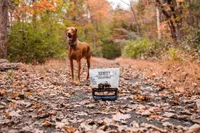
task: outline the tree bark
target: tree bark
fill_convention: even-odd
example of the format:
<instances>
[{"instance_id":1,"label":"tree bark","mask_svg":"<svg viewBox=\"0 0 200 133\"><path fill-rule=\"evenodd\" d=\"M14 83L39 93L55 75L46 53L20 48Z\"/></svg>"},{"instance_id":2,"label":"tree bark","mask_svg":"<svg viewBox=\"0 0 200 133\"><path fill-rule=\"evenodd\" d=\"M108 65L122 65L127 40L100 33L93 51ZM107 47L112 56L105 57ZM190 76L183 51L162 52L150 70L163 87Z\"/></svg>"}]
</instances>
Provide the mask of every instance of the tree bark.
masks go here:
<instances>
[{"instance_id":1,"label":"tree bark","mask_svg":"<svg viewBox=\"0 0 200 133\"><path fill-rule=\"evenodd\" d=\"M130 1L130 6L132 13L133 17L135 20L137 31L138 35L141 36L141 33L139 23L138 23L135 11L133 8L133 2L130 0L129 3Z\"/></svg>"},{"instance_id":2,"label":"tree bark","mask_svg":"<svg viewBox=\"0 0 200 133\"><path fill-rule=\"evenodd\" d=\"M183 13L183 4L184 3L180 2L176 4L179 4L177 5L178 9L178 15L180 15L181 17L178 19L176 19L176 25L177 23L176 29L177 27L177 34L176 32L177 36L177 40L179 40L180 41L183 36L182 25L183 21L182 23L183 19L182 16L181 16Z\"/></svg>"},{"instance_id":3,"label":"tree bark","mask_svg":"<svg viewBox=\"0 0 200 133\"><path fill-rule=\"evenodd\" d=\"M7 28L8 16L9 0L0 0L0 60L1 58L3 59L7 58L7 30L6 32Z\"/></svg>"},{"instance_id":4,"label":"tree bark","mask_svg":"<svg viewBox=\"0 0 200 133\"><path fill-rule=\"evenodd\" d=\"M181 40L182 36L183 36L182 31L182 21L183 9L183 5L182 7L183 2L181 1L177 2L176 0L156 0L156 2L159 8L162 12L165 17L166 17L166 21L168 21L168 25L170 29L171 35L171 36L174 41Z\"/></svg>"},{"instance_id":5,"label":"tree bark","mask_svg":"<svg viewBox=\"0 0 200 133\"><path fill-rule=\"evenodd\" d=\"M33 26L36 30L36 17L37 17L35 13L35 11L32 18ZM32 5L37 1L33 0L32 0Z\"/></svg>"},{"instance_id":6,"label":"tree bark","mask_svg":"<svg viewBox=\"0 0 200 133\"><path fill-rule=\"evenodd\" d=\"M137 20L137 15L133 7L133 0L129 0L129 3L127 3L122 0L120 1L122 2L128 6L130 7L131 12L130 13L135 21L136 26L137 30L138 37L139 36L141 36L141 32L139 24ZM134 22L134 21L133 20L133 22Z\"/></svg>"},{"instance_id":7,"label":"tree bark","mask_svg":"<svg viewBox=\"0 0 200 133\"><path fill-rule=\"evenodd\" d=\"M162 12L164 16L165 16L168 21L168 25L170 29L172 39L176 41L177 40L176 33L176 27L174 21L172 20L172 16L169 12L165 10L165 8L160 0L156 0L156 4L157 3L159 8ZM167 4L168 3L170 2L167 0ZM172 6L171 4L170 6Z\"/></svg>"},{"instance_id":8,"label":"tree bark","mask_svg":"<svg viewBox=\"0 0 200 133\"><path fill-rule=\"evenodd\" d=\"M161 40L161 36L160 23L160 13L158 7L156 9L157 19L157 23L158 35L158 39Z\"/></svg>"},{"instance_id":9,"label":"tree bark","mask_svg":"<svg viewBox=\"0 0 200 133\"><path fill-rule=\"evenodd\" d=\"M91 14L91 9L89 5L90 4L87 4L87 8L90 16L89 17L92 24L95 29L93 32L94 33L93 36L94 47L96 50L97 46L97 39L95 38L97 38L96 34L96 30L98 33L98 30L97 25L96 25L94 20L93 19L92 15Z\"/></svg>"}]
</instances>

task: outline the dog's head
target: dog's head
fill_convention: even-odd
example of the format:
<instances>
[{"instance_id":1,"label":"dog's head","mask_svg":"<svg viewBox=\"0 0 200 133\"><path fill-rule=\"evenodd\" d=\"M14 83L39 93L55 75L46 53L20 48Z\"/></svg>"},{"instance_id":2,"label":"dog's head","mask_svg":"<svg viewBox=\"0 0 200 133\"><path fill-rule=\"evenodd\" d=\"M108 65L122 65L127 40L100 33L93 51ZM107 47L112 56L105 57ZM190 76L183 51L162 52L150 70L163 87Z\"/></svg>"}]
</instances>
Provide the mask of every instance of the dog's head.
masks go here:
<instances>
[{"instance_id":1,"label":"dog's head","mask_svg":"<svg viewBox=\"0 0 200 133\"><path fill-rule=\"evenodd\" d=\"M77 28L75 27L68 27L66 31L66 35L68 38L69 42L72 42L76 40L77 36Z\"/></svg>"}]
</instances>

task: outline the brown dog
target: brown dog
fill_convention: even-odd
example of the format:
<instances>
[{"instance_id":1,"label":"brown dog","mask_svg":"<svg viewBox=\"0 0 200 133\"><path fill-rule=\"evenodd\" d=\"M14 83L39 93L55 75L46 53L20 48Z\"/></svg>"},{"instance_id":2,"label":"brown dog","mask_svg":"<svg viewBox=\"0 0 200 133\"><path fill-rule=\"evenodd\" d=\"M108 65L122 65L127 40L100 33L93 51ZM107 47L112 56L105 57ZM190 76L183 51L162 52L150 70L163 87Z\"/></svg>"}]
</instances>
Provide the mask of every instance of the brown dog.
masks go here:
<instances>
[{"instance_id":1,"label":"brown dog","mask_svg":"<svg viewBox=\"0 0 200 133\"><path fill-rule=\"evenodd\" d=\"M76 60L78 64L78 77L77 84L81 83L80 82L80 76L81 64L81 60L84 56L86 58L87 62L88 69L86 81L87 80L89 79L90 60L91 55L90 52L90 48L88 44L84 42L80 42L77 37L77 28L73 27L68 27L66 32L68 47L68 54L70 61L70 65L72 78L72 82L75 83L74 80L73 62L73 60Z\"/></svg>"}]
</instances>

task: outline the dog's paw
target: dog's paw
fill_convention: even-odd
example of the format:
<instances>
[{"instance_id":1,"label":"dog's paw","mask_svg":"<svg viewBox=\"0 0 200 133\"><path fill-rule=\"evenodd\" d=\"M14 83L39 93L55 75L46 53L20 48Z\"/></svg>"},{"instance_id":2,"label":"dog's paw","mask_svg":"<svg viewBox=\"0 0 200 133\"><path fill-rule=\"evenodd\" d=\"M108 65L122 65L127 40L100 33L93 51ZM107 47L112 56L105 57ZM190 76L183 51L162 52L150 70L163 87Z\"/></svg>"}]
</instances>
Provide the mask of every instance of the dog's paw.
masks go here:
<instances>
[{"instance_id":1,"label":"dog's paw","mask_svg":"<svg viewBox=\"0 0 200 133\"><path fill-rule=\"evenodd\" d=\"M73 81L72 84L76 85L80 85L80 81Z\"/></svg>"},{"instance_id":2,"label":"dog's paw","mask_svg":"<svg viewBox=\"0 0 200 133\"><path fill-rule=\"evenodd\" d=\"M76 81L75 80L71 80L72 85L73 84L76 84Z\"/></svg>"},{"instance_id":3,"label":"dog's paw","mask_svg":"<svg viewBox=\"0 0 200 133\"><path fill-rule=\"evenodd\" d=\"M80 84L80 80L76 81L76 84L79 85Z\"/></svg>"}]
</instances>

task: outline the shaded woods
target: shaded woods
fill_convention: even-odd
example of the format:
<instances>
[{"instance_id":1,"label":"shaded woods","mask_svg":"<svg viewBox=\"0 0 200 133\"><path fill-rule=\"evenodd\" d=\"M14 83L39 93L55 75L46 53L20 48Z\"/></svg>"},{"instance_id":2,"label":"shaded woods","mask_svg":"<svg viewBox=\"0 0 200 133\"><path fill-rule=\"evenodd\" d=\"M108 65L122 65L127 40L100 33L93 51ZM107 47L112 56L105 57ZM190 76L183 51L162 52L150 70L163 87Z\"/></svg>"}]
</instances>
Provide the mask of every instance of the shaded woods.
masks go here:
<instances>
[{"instance_id":1,"label":"shaded woods","mask_svg":"<svg viewBox=\"0 0 200 133\"><path fill-rule=\"evenodd\" d=\"M179 56L177 51L179 51L194 54L194 51L198 52L200 50L199 29L199 23L200 5L198 0L156 0L152 1L148 0L139 0L138 2L133 0L122 0L120 1L129 8L125 8L119 5L114 8L113 3L105 0L1 0L0 9L0 15L1 29L0 33L1 37L0 44L0 54L1 58L7 58L11 61L32 62L37 62L42 63L47 59L54 58L61 59L66 56L66 42L65 31L67 26L75 26L78 28L79 40L88 42L92 49L92 56L104 57L109 59L113 59L120 56L139 58L160 57L166 54L169 54L170 58L177 58L173 56Z\"/></svg>"}]
</instances>

